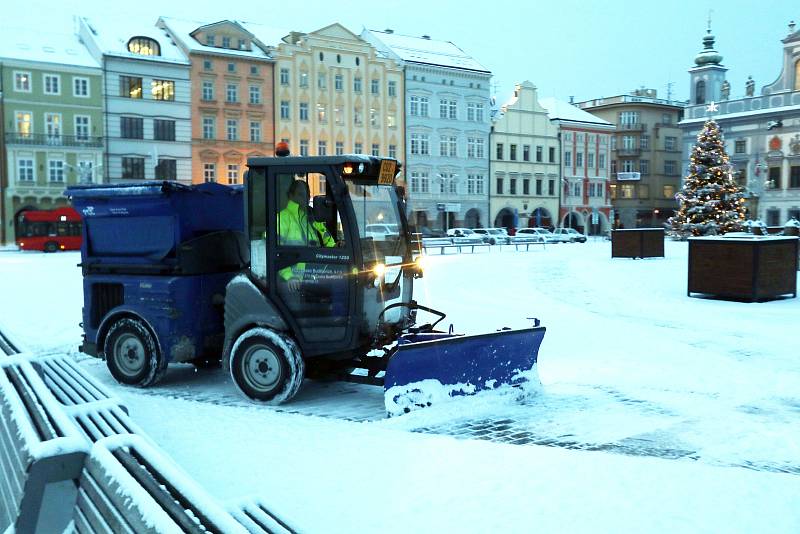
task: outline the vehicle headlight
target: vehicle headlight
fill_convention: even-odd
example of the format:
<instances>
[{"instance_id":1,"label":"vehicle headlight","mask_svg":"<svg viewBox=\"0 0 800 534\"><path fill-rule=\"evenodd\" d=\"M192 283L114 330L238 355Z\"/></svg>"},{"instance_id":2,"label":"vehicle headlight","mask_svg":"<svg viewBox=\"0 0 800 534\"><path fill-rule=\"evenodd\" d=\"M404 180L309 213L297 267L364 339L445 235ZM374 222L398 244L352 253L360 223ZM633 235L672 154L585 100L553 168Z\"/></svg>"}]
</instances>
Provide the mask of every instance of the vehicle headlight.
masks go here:
<instances>
[{"instance_id":1,"label":"vehicle headlight","mask_svg":"<svg viewBox=\"0 0 800 534\"><path fill-rule=\"evenodd\" d=\"M375 276L379 278L383 276L385 274L386 270L386 265L382 263L378 263L373 266L372 271L375 275Z\"/></svg>"},{"instance_id":2,"label":"vehicle headlight","mask_svg":"<svg viewBox=\"0 0 800 534\"><path fill-rule=\"evenodd\" d=\"M420 273L422 273L426 267L426 263L427 263L425 256L419 255L414 261L416 267Z\"/></svg>"}]
</instances>

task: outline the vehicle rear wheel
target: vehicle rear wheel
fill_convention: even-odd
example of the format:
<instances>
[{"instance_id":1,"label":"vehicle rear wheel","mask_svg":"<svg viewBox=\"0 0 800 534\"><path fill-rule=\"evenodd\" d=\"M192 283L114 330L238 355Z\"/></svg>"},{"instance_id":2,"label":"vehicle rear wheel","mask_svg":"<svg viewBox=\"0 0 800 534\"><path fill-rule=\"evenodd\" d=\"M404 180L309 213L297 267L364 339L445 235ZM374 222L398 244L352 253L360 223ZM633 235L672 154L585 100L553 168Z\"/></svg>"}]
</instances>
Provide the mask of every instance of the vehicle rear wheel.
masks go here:
<instances>
[{"instance_id":1,"label":"vehicle rear wheel","mask_svg":"<svg viewBox=\"0 0 800 534\"><path fill-rule=\"evenodd\" d=\"M160 353L154 337L141 320L133 318L124 318L117 321L110 327L103 346L107 367L116 380L125 384L141 387L145 387L155 384L165 373L167 365Z\"/></svg>"},{"instance_id":2,"label":"vehicle rear wheel","mask_svg":"<svg viewBox=\"0 0 800 534\"><path fill-rule=\"evenodd\" d=\"M305 375L305 365L298 346L290 337L266 328L253 328L243 333L232 346L230 357L230 369L232 378L241 391L251 399L275 405L285 402L294 397L299 390Z\"/></svg>"},{"instance_id":3,"label":"vehicle rear wheel","mask_svg":"<svg viewBox=\"0 0 800 534\"><path fill-rule=\"evenodd\" d=\"M58 250L58 246L56 242L51 241L44 244L44 252L57 252Z\"/></svg>"}]
</instances>

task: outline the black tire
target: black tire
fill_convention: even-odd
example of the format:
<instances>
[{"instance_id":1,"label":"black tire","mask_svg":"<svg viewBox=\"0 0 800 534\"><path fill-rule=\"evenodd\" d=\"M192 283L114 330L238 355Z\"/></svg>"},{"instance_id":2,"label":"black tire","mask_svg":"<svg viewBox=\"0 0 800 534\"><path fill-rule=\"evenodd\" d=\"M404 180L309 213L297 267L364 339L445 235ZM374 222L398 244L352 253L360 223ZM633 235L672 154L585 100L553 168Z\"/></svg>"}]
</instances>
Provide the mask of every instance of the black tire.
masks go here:
<instances>
[{"instance_id":1,"label":"black tire","mask_svg":"<svg viewBox=\"0 0 800 534\"><path fill-rule=\"evenodd\" d=\"M44 252L52 253L58 251L58 244L55 242L50 241L50 242L45 243L44 248L43 247Z\"/></svg>"},{"instance_id":2,"label":"black tire","mask_svg":"<svg viewBox=\"0 0 800 534\"><path fill-rule=\"evenodd\" d=\"M230 370L233 381L245 396L253 400L276 405L287 401L294 397L299 390L305 375L305 365L298 346L292 339L287 336L265 328L254 328L243 333L234 343L230 356Z\"/></svg>"},{"instance_id":3,"label":"black tire","mask_svg":"<svg viewBox=\"0 0 800 534\"><path fill-rule=\"evenodd\" d=\"M103 346L103 350L108 369L118 382L139 387L148 387L158 382L166 371L167 365L162 356L154 336L141 320L133 318L123 318L115 322L110 328L106 336Z\"/></svg>"}]
</instances>

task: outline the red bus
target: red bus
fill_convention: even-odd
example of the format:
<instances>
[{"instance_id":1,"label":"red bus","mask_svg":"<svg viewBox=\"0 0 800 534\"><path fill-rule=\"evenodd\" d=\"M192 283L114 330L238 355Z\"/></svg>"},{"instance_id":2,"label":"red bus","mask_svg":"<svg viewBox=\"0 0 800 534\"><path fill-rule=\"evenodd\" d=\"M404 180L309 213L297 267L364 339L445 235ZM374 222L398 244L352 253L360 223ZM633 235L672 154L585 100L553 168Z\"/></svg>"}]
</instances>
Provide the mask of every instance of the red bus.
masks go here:
<instances>
[{"instance_id":1,"label":"red bus","mask_svg":"<svg viewBox=\"0 0 800 534\"><path fill-rule=\"evenodd\" d=\"M82 224L80 216L72 207L62 207L51 210L26 210L17 217L17 235L16 242L21 250L37 250L47 252L55 252L59 250L79 250L82 242Z\"/></svg>"}]
</instances>

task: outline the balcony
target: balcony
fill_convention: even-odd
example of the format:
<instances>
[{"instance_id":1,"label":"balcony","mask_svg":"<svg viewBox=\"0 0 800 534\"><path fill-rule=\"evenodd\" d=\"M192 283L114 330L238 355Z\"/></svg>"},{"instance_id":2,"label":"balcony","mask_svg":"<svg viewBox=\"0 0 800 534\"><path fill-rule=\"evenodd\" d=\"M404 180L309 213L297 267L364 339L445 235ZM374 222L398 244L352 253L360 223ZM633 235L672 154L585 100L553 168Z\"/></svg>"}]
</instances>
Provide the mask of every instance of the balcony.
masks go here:
<instances>
[{"instance_id":1,"label":"balcony","mask_svg":"<svg viewBox=\"0 0 800 534\"><path fill-rule=\"evenodd\" d=\"M628 132L633 131L638 132L646 130L646 125L642 123L636 123L617 123L616 127L618 132Z\"/></svg>"},{"instance_id":2,"label":"balcony","mask_svg":"<svg viewBox=\"0 0 800 534\"><path fill-rule=\"evenodd\" d=\"M623 147L619 148L614 149L616 150L618 156L639 156L641 153L641 149L638 147Z\"/></svg>"},{"instance_id":3,"label":"balcony","mask_svg":"<svg viewBox=\"0 0 800 534\"><path fill-rule=\"evenodd\" d=\"M51 147L73 147L84 148L88 147L103 148L103 137L91 136L58 135L44 134L27 134L16 132L6 132L5 137L6 145L21 145Z\"/></svg>"}]
</instances>

